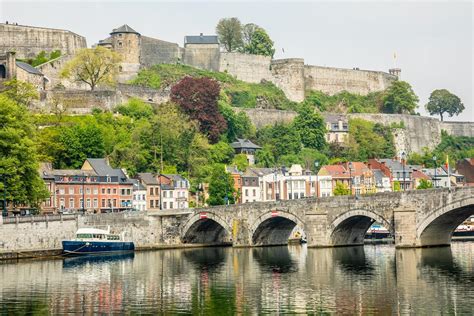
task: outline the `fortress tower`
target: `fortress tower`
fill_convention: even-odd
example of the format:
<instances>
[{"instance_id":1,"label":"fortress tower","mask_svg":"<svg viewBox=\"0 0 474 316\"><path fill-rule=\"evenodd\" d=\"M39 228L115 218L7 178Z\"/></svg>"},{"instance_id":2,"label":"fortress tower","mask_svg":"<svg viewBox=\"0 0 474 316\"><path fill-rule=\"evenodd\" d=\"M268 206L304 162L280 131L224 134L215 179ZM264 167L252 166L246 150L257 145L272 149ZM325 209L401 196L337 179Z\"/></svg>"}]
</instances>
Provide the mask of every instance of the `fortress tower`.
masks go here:
<instances>
[{"instance_id":1,"label":"fortress tower","mask_svg":"<svg viewBox=\"0 0 474 316\"><path fill-rule=\"evenodd\" d=\"M126 24L118 28L112 30L109 38L99 43L99 45L110 48L114 51L121 55L122 59L121 66L120 64L119 82L124 82L128 80L137 73L140 67L140 57L141 35Z\"/></svg>"}]
</instances>

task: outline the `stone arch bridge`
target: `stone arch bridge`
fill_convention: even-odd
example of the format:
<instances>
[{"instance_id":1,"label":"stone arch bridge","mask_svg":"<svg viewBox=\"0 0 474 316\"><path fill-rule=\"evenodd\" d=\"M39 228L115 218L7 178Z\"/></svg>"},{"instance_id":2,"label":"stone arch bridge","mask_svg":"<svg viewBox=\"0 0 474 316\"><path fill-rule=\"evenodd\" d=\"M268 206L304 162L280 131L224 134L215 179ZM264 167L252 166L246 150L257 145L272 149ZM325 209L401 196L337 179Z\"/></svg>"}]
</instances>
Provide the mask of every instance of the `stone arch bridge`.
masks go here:
<instances>
[{"instance_id":1,"label":"stone arch bridge","mask_svg":"<svg viewBox=\"0 0 474 316\"><path fill-rule=\"evenodd\" d=\"M305 230L309 247L325 247L359 245L363 243L365 233L374 222L378 222L391 231L397 247L417 247L449 245L452 233L456 227L474 213L474 187L463 188L420 190L413 191L381 193L359 197L347 196L265 202L197 209L181 221L179 232L180 242L205 244L220 243L230 243L234 246L257 246L286 244L294 227L298 226Z\"/></svg>"}]
</instances>

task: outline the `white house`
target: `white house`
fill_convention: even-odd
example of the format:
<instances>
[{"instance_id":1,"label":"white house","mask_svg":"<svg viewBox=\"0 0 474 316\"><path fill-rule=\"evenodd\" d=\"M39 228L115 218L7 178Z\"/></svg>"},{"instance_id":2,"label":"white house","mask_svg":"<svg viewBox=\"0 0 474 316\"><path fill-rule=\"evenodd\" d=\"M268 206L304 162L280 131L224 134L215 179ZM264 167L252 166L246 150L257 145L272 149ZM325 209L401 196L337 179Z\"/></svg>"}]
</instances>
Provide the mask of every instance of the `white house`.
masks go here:
<instances>
[{"instance_id":1,"label":"white house","mask_svg":"<svg viewBox=\"0 0 474 316\"><path fill-rule=\"evenodd\" d=\"M143 186L141 182L135 179L130 179L133 183L132 207L134 210L141 211L145 211L147 206L146 195L147 191L145 187Z\"/></svg>"}]
</instances>

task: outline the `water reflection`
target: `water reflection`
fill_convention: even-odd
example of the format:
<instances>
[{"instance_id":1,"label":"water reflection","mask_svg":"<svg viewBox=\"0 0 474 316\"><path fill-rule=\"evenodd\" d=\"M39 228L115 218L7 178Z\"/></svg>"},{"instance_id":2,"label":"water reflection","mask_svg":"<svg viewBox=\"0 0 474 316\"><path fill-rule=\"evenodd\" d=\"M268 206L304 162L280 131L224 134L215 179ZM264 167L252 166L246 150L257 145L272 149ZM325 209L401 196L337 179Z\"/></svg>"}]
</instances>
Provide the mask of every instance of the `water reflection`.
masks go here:
<instances>
[{"instance_id":1,"label":"water reflection","mask_svg":"<svg viewBox=\"0 0 474 316\"><path fill-rule=\"evenodd\" d=\"M327 249L309 249L300 246L256 248L252 249L208 248L145 252L122 258L82 258L48 261L34 261L0 265L0 315L15 314L73 313L92 314L126 313L165 314L267 314L287 313L334 314L473 314L474 288L474 243L454 243L451 248L412 249L398 250L386 245Z\"/></svg>"}]
</instances>

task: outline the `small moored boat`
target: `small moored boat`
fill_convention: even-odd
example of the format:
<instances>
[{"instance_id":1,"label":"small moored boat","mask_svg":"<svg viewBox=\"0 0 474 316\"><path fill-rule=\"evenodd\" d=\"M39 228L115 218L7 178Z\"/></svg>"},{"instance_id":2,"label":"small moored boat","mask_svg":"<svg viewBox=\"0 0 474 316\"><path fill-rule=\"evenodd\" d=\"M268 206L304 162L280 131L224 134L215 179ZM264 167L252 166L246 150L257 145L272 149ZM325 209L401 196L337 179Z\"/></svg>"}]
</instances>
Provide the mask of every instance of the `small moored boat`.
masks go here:
<instances>
[{"instance_id":1,"label":"small moored boat","mask_svg":"<svg viewBox=\"0 0 474 316\"><path fill-rule=\"evenodd\" d=\"M135 250L134 242L125 240L125 233L117 234L111 234L109 226L107 230L92 228L81 228L77 230L75 239L62 241L63 252L67 254L82 255L121 252L130 252Z\"/></svg>"}]
</instances>

